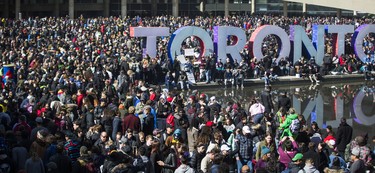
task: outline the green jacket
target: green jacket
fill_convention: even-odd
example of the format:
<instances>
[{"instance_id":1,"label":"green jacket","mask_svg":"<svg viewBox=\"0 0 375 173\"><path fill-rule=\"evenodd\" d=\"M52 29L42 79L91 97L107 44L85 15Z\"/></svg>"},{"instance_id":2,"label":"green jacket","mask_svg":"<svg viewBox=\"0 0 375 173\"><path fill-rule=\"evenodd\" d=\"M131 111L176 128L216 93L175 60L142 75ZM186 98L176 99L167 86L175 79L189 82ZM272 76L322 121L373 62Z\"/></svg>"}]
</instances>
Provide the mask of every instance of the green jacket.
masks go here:
<instances>
[{"instance_id":1,"label":"green jacket","mask_svg":"<svg viewBox=\"0 0 375 173\"><path fill-rule=\"evenodd\" d=\"M280 125L280 129L284 129L283 133L280 138L282 138L287 135L288 136L293 136L292 132L291 132L290 128L289 128L293 120L297 119L298 117L298 115L296 114L289 114L286 118L283 124Z\"/></svg>"}]
</instances>

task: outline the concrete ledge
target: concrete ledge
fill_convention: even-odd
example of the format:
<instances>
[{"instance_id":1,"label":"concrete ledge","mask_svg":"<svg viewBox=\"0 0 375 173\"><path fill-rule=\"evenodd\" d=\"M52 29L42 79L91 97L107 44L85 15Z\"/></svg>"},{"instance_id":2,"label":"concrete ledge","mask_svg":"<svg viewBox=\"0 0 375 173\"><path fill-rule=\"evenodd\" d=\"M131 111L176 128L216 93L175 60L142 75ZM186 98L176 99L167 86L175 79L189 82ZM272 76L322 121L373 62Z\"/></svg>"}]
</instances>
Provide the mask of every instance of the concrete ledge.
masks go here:
<instances>
[{"instance_id":1,"label":"concrete ledge","mask_svg":"<svg viewBox=\"0 0 375 173\"><path fill-rule=\"evenodd\" d=\"M319 84L345 83L354 82L361 82L361 81L365 82L364 74L344 74L340 75L327 75L322 77ZM295 76L281 76L275 81L271 82L271 86L275 86L296 85L309 85L312 83L311 82L308 77L304 78L298 78ZM208 84L204 82L198 82L197 84L192 86L192 89L217 89L224 88L224 85L220 84L216 82L212 82ZM264 87L264 80L257 78L259 79L245 79L244 82L244 87ZM230 87L232 86L227 86Z\"/></svg>"}]
</instances>

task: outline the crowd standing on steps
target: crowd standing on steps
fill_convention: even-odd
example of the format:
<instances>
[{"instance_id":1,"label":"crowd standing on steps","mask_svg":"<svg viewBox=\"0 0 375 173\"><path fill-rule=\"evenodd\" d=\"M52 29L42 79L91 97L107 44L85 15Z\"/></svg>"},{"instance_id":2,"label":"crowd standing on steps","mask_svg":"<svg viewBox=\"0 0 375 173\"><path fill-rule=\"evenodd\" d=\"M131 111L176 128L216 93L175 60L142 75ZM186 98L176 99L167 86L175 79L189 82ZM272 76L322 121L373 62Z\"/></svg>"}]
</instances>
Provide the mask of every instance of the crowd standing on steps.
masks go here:
<instances>
[{"instance_id":1,"label":"crowd standing on steps","mask_svg":"<svg viewBox=\"0 0 375 173\"><path fill-rule=\"evenodd\" d=\"M293 108L290 99L284 92L276 104L271 98L271 84L278 76L298 74L303 77L307 77L313 82L319 82L319 75L364 72L367 79L371 79L371 71L375 71L373 35L368 35L365 39L366 61L363 65L348 46L345 55L337 56L328 51L332 47L330 35L326 37L327 54L322 65L315 63L314 58L308 60L303 57L296 63L285 56L276 64L277 44L274 37L268 37L263 46L265 57L259 60L247 49L241 50L242 60L238 62L226 57L226 62L222 62L213 54L208 57L192 58L182 69L177 59L172 63L167 54L168 37L158 38L158 57L150 57L141 53L145 43L144 39L130 37L129 26L169 26L172 32L183 26L200 26L212 34L213 25L226 25L240 27L245 30L248 36L258 27L267 24L278 25L286 29L291 24L303 25L310 36L312 24L351 24L356 25L373 23L374 19L364 18L358 19L319 17L236 16L211 18L199 17L192 19L184 17L157 16L148 18L79 18L74 20L66 18L31 18L20 20L2 19L0 27L0 68L14 67L14 71L2 74L0 102L0 170L4 173L31 172L91 173L144 172L148 173L191 172L258 172L358 172L373 171L373 152L368 146L369 138L366 134L354 137L352 129L343 118L336 134L332 129L322 130L317 123L307 123L303 116ZM189 89L186 72L192 72L196 79L207 83L219 81L226 86L243 87L244 78L264 78L266 87L260 96L252 99L249 107L239 101L224 103L199 91L180 92L173 89ZM201 50L197 37L188 37L181 48L194 48L198 54ZM228 42L233 42L235 38L229 38Z\"/></svg>"}]
</instances>

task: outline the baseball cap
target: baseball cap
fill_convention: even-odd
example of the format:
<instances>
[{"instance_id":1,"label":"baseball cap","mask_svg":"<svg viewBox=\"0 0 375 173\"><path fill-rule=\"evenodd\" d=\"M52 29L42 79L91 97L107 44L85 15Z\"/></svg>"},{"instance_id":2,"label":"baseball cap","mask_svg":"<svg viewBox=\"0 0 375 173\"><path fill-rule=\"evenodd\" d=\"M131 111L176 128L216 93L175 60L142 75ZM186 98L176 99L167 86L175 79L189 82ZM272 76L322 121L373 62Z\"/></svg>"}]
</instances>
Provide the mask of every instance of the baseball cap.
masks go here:
<instances>
[{"instance_id":1,"label":"baseball cap","mask_svg":"<svg viewBox=\"0 0 375 173\"><path fill-rule=\"evenodd\" d=\"M163 131L160 129L155 129L153 131L153 135L155 136L159 133Z\"/></svg>"},{"instance_id":2,"label":"baseball cap","mask_svg":"<svg viewBox=\"0 0 375 173\"><path fill-rule=\"evenodd\" d=\"M222 150L220 151L226 151L230 150L230 147L227 145L222 145L220 149Z\"/></svg>"},{"instance_id":3,"label":"baseball cap","mask_svg":"<svg viewBox=\"0 0 375 173\"><path fill-rule=\"evenodd\" d=\"M298 153L293 157L292 161L295 161L302 160L303 156L303 154L299 153Z\"/></svg>"},{"instance_id":4,"label":"baseball cap","mask_svg":"<svg viewBox=\"0 0 375 173\"><path fill-rule=\"evenodd\" d=\"M206 153L210 153L215 149L217 149L217 146L213 144L211 145L209 145L207 149Z\"/></svg>"},{"instance_id":5,"label":"baseball cap","mask_svg":"<svg viewBox=\"0 0 375 173\"><path fill-rule=\"evenodd\" d=\"M250 128L249 126L244 126L242 129L243 132L247 134L250 133L251 133Z\"/></svg>"},{"instance_id":6,"label":"baseball cap","mask_svg":"<svg viewBox=\"0 0 375 173\"><path fill-rule=\"evenodd\" d=\"M360 148L358 147L354 147L352 150L351 154L358 157L360 156Z\"/></svg>"}]
</instances>

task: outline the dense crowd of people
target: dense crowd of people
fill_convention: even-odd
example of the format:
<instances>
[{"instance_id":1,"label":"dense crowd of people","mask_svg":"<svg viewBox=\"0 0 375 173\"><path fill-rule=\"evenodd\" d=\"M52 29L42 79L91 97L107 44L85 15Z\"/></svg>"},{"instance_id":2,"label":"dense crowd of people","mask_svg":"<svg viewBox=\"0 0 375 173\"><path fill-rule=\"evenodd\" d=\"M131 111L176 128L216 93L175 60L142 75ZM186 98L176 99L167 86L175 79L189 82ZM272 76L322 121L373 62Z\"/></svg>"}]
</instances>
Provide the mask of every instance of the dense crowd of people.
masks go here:
<instances>
[{"instance_id":1,"label":"dense crowd of people","mask_svg":"<svg viewBox=\"0 0 375 173\"><path fill-rule=\"evenodd\" d=\"M332 55L332 37L326 36L326 56L323 64L316 64L314 59L300 58L297 63L285 56L276 64L278 45L272 35L265 40L263 53L267 56L258 61L247 48L241 51L242 61L238 62L227 58L226 62L220 62L214 54L207 57L193 58L186 64L180 65L178 60L171 61L167 56L168 37L158 38L157 58L142 54L146 39L130 37L130 26L167 26L173 31L183 26L199 26L211 33L214 25L229 25L243 28L248 36L258 27L266 24L277 25L287 30L290 24L302 25L310 36L312 24L351 24L356 26L373 23L374 19L364 18L354 19L322 17L241 16L208 18L198 17L192 19L184 17L157 16L149 18L80 18L72 20L67 18L30 18L22 20L2 19L0 27L0 68L14 68L2 74L0 102L0 172L7 173L25 172L30 173L58 172L75 173L82 172L93 173L144 172L148 173L217 172L356 172L373 171L373 151L368 147L369 137L363 134L352 138L353 130L343 118L336 134L332 128L320 129L317 123L308 123L293 107L290 99L285 92L276 101L272 99L270 82L280 76L298 74L309 78L313 82L319 82L319 75L361 72L370 80L370 72L375 70L374 53L374 37L369 34L364 40L364 50L368 56L364 64L353 53L347 40L346 55ZM242 87L244 78L263 78L267 82L264 91L257 97L252 98L249 107L239 101L220 103L215 96L210 97L196 90L187 94L173 89L189 89L187 71L193 72L195 79L208 82L219 80L226 85ZM180 49L193 48L199 53L201 48L198 38L188 37Z\"/></svg>"}]
</instances>

